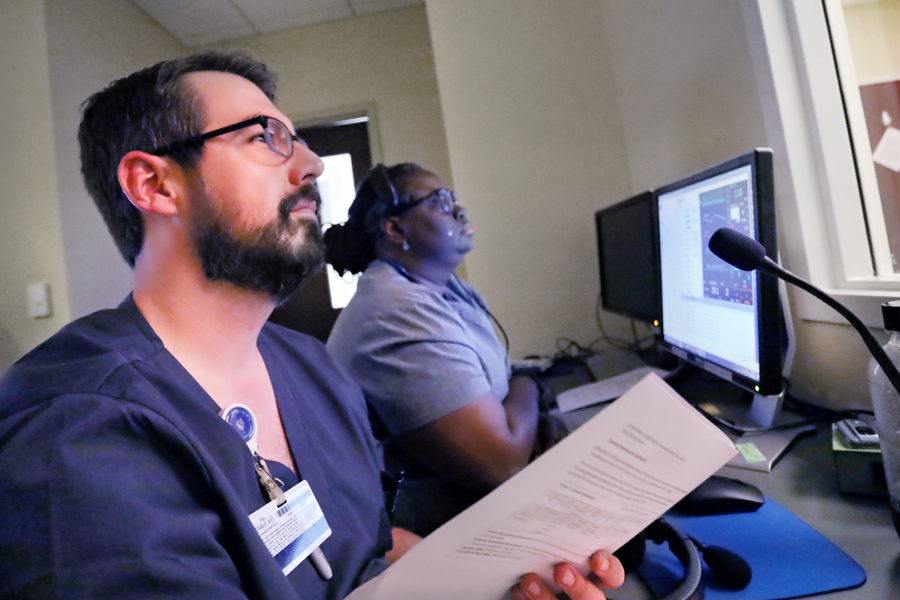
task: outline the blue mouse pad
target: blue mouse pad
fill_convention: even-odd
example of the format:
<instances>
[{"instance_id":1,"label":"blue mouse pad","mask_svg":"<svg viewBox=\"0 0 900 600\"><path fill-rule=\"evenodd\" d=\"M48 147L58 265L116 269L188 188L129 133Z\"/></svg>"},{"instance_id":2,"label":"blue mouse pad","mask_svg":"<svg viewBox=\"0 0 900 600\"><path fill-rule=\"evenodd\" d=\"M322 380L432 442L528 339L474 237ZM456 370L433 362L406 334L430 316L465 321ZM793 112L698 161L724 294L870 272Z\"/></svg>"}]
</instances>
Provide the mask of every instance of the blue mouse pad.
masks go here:
<instances>
[{"instance_id":1,"label":"blue mouse pad","mask_svg":"<svg viewBox=\"0 0 900 600\"><path fill-rule=\"evenodd\" d=\"M764 504L757 512L697 517L669 513L665 515L666 521L706 545L717 545L732 551L744 558L752 568L752 580L746 589L736 591L728 590L717 585L705 564L702 582L706 587L706 600L779 600L855 587L867 581L864 569L832 542L767 496ZM658 545L648 541L644 561L637 572L656 596L670 592L683 576L684 569L665 544Z\"/></svg>"}]
</instances>

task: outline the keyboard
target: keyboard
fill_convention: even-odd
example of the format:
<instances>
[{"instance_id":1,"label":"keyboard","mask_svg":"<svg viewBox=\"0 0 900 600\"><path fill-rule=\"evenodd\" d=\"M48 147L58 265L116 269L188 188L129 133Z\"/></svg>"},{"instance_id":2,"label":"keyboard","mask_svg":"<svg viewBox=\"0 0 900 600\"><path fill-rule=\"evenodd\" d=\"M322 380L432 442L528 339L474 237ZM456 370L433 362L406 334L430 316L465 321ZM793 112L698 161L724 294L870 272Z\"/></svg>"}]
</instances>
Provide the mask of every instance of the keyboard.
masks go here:
<instances>
[{"instance_id":1,"label":"keyboard","mask_svg":"<svg viewBox=\"0 0 900 600\"><path fill-rule=\"evenodd\" d=\"M642 366L596 382L582 385L565 391L557 395L557 403L561 412L565 413L589 406L609 401L619 397L629 390L648 374L653 371L661 377L667 376L670 372L656 367Z\"/></svg>"}]
</instances>

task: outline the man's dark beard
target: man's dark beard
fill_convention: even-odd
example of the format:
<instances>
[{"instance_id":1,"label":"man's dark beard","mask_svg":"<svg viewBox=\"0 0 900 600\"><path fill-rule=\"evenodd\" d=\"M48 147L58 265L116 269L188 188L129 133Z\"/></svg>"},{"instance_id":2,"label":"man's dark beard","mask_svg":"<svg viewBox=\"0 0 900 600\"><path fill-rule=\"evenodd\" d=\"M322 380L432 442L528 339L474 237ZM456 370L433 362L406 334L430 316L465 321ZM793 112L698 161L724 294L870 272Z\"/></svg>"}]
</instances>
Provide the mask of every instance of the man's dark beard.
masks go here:
<instances>
[{"instance_id":1,"label":"man's dark beard","mask_svg":"<svg viewBox=\"0 0 900 600\"><path fill-rule=\"evenodd\" d=\"M279 304L283 303L307 277L318 271L324 265L324 245L319 223L306 219L291 221L290 213L301 197L315 202L317 217L321 201L316 186L306 185L279 202L278 218L253 231L237 235L230 230L219 210L212 206L203 189L194 194L195 215L191 225L192 239L206 277L212 281L228 281L242 288L266 293ZM291 242L302 228L303 242L295 249L291 247Z\"/></svg>"}]
</instances>

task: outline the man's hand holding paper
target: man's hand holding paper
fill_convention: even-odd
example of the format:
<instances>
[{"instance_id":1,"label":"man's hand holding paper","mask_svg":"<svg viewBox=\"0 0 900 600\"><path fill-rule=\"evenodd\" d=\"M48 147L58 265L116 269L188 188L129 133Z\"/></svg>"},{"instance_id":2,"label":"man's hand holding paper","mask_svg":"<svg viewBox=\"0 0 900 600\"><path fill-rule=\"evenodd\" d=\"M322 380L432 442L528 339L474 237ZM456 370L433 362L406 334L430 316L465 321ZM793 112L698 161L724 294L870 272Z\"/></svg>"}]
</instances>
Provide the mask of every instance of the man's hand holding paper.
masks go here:
<instances>
[{"instance_id":1,"label":"man's hand holding paper","mask_svg":"<svg viewBox=\"0 0 900 600\"><path fill-rule=\"evenodd\" d=\"M598 551L592 555L589 562L592 572L597 578L596 583L583 575L571 565L566 563L557 566L553 572L553 579L557 586L573 600L605 600L605 596L601 589L617 588L624 583L625 575L621 562L617 558L607 551ZM533 573L525 576L520 585L515 588L513 596L515 600L556 600L556 595L552 593L538 575Z\"/></svg>"},{"instance_id":2,"label":"man's hand holding paper","mask_svg":"<svg viewBox=\"0 0 900 600\"><path fill-rule=\"evenodd\" d=\"M351 595L347 600L416 600L426 596L434 600L499 600L522 592L527 599L549 599L562 589L578 600L604 598L600 589L586 581L582 575L594 570L602 587L621 585L620 564L613 558L607 570L602 559L632 538L737 454L732 441L655 374L649 374L633 388L493 492L417 544L382 575ZM574 576L572 587L566 584Z\"/></svg>"}]
</instances>

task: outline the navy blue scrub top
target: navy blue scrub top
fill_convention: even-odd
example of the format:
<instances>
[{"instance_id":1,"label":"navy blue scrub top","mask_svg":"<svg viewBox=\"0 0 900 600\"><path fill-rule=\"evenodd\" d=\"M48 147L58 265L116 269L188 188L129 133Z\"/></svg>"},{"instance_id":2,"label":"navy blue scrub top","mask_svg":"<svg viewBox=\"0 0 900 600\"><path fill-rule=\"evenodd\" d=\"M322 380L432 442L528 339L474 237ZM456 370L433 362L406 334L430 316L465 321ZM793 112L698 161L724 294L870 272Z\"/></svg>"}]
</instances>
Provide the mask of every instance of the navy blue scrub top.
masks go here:
<instances>
[{"instance_id":1,"label":"navy blue scrub top","mask_svg":"<svg viewBox=\"0 0 900 600\"><path fill-rule=\"evenodd\" d=\"M306 560L285 578L247 517L269 500L256 477L252 455L238 434L217 415L219 407L165 348L129 296L118 308L98 312L69 324L10 368L0 386L0 598L181 598L339 599L387 567L383 555L392 542L380 484L381 460L368 423L363 396L358 388L331 360L320 343L310 337L270 324L264 327L258 343L270 375L292 455L301 476L308 481L334 533L321 545L334 570L334 578L324 583ZM275 475L291 486L298 480L288 468L269 461Z\"/></svg>"}]
</instances>

